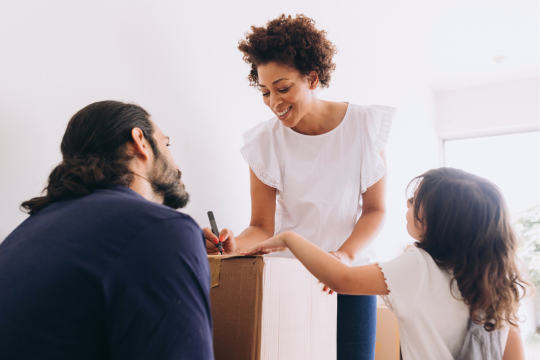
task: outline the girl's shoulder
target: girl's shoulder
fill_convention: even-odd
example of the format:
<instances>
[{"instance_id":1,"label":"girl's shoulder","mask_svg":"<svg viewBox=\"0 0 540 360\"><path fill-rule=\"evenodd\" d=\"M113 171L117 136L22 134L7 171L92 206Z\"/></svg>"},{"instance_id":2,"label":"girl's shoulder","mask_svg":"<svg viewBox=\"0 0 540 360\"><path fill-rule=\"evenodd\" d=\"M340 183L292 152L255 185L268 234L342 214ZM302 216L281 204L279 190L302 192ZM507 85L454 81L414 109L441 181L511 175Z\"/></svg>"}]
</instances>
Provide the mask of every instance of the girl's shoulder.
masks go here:
<instances>
[{"instance_id":1,"label":"girl's shoulder","mask_svg":"<svg viewBox=\"0 0 540 360\"><path fill-rule=\"evenodd\" d=\"M410 255L414 254L413 256L409 256L409 259L418 263L426 273L430 277L436 279L447 281L453 279L453 273L452 269L445 269L440 267L430 254L426 251L422 249L415 246L410 246L406 249L405 254L409 253ZM460 297L459 291L455 293L456 297Z\"/></svg>"},{"instance_id":2,"label":"girl's shoulder","mask_svg":"<svg viewBox=\"0 0 540 360\"><path fill-rule=\"evenodd\" d=\"M414 253L417 258L420 258L431 266L435 266L438 267L438 266L435 261L429 253L423 249L413 245L409 245L405 251L405 253Z\"/></svg>"}]
</instances>

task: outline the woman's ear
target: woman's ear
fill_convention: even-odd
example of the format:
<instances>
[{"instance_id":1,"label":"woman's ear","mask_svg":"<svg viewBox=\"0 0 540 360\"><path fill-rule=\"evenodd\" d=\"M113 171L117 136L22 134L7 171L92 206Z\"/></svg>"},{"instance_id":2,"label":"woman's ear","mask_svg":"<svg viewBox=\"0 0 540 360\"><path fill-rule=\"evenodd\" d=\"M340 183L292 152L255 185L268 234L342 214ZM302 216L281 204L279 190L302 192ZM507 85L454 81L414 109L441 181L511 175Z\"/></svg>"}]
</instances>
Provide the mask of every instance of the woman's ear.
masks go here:
<instances>
[{"instance_id":1,"label":"woman's ear","mask_svg":"<svg viewBox=\"0 0 540 360\"><path fill-rule=\"evenodd\" d=\"M316 89L318 85L319 81L318 73L314 71L312 71L308 76L308 80L311 91L312 90Z\"/></svg>"},{"instance_id":2,"label":"woman's ear","mask_svg":"<svg viewBox=\"0 0 540 360\"><path fill-rule=\"evenodd\" d=\"M131 133L133 141L132 146L132 151L135 156L140 159L145 161L149 161L151 157L150 152L153 150L151 150L148 142L145 138L143 132L138 128L133 128Z\"/></svg>"}]
</instances>

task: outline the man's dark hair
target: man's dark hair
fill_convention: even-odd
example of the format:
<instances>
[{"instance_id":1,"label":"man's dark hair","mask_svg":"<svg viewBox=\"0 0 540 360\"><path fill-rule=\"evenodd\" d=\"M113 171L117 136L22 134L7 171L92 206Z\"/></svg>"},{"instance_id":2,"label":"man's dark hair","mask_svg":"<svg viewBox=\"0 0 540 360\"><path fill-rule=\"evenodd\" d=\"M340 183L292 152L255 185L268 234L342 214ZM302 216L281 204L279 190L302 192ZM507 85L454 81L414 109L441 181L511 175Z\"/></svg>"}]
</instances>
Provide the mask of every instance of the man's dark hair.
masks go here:
<instances>
[{"instance_id":1,"label":"man's dark hair","mask_svg":"<svg viewBox=\"0 0 540 360\"><path fill-rule=\"evenodd\" d=\"M133 175L128 166L129 161L134 157L126 153L126 143L133 141L131 133L133 128L139 128L150 145L156 157L160 155L153 137L154 128L148 113L141 106L115 101L101 101L89 105L77 112L69 122L61 143L62 161L49 175L48 183L40 197L36 197L22 203L20 207L30 214L34 214L53 202L68 198L74 198L86 195L96 189L108 187L115 184L127 186L133 181Z\"/></svg>"}]
</instances>

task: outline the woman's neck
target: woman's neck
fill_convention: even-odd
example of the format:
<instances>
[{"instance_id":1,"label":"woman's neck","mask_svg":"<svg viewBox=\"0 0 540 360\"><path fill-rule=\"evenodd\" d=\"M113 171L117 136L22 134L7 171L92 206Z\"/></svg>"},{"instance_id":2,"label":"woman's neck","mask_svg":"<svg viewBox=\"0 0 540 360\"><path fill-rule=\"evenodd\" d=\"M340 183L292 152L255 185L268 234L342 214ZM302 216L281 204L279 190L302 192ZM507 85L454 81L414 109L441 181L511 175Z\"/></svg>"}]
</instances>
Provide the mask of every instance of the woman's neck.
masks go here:
<instances>
[{"instance_id":1,"label":"woman's neck","mask_svg":"<svg viewBox=\"0 0 540 360\"><path fill-rule=\"evenodd\" d=\"M321 100L317 98L315 98L312 104L311 109L298 123L292 130L305 135L321 135L331 131L336 128L340 124L344 117L347 109L348 104Z\"/></svg>"}]
</instances>

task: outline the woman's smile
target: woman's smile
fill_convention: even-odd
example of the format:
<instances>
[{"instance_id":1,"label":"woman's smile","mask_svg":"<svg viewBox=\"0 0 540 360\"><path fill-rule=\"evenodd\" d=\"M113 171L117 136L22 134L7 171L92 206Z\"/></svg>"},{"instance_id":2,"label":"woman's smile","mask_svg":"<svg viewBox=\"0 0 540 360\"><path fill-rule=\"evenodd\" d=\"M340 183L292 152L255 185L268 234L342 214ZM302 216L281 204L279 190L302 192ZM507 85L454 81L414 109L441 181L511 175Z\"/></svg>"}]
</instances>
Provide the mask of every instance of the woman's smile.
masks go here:
<instances>
[{"instance_id":1,"label":"woman's smile","mask_svg":"<svg viewBox=\"0 0 540 360\"><path fill-rule=\"evenodd\" d=\"M281 121L285 120L289 115L291 111L292 107L293 106L289 106L289 107L282 109L278 110L277 108L275 111L276 114Z\"/></svg>"}]
</instances>

